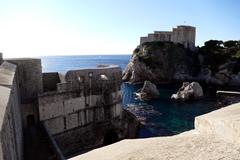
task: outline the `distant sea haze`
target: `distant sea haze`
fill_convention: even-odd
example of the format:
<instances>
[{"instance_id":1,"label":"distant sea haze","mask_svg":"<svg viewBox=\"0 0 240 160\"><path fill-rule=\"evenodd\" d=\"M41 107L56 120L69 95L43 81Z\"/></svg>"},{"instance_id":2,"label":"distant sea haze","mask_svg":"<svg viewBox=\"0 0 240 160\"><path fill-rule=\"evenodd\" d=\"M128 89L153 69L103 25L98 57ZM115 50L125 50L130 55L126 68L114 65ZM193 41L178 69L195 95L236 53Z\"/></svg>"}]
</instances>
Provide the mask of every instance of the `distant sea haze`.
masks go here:
<instances>
[{"instance_id":1,"label":"distant sea haze","mask_svg":"<svg viewBox=\"0 0 240 160\"><path fill-rule=\"evenodd\" d=\"M68 71L69 70L74 70L78 69L83 68L95 67L100 64L114 64L118 65L124 70L128 63L131 57L130 53L129 55L91 55L63 56L48 56L40 57L42 61L42 66L43 72L59 72L64 73Z\"/></svg>"}]
</instances>

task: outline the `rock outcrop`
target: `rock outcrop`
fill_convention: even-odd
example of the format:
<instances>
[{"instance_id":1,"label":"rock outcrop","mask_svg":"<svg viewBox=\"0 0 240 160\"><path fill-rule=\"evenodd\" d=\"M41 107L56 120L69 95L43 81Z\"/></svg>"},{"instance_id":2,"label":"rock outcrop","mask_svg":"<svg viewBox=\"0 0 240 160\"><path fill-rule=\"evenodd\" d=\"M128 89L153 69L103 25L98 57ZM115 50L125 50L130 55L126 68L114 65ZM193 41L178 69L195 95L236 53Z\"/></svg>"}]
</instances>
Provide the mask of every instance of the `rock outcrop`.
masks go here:
<instances>
[{"instance_id":1,"label":"rock outcrop","mask_svg":"<svg viewBox=\"0 0 240 160\"><path fill-rule=\"evenodd\" d=\"M149 100L159 98L159 94L160 95L158 90L155 84L154 84L149 81L145 81L142 89L141 89L135 94L137 95L139 99L144 100Z\"/></svg>"},{"instance_id":2,"label":"rock outcrop","mask_svg":"<svg viewBox=\"0 0 240 160\"><path fill-rule=\"evenodd\" d=\"M156 84L163 83L173 83L177 81L183 82L184 81L197 81L215 85L220 86L240 86L240 55L238 58L233 56L233 54L227 53L227 49L223 47L219 46L212 46L208 44L207 45L197 49L193 52L183 47L182 45L169 42L146 42L139 46L134 50L133 55L130 61L123 74L122 80L127 81L133 84L142 83L146 80L148 80Z\"/></svg>"},{"instance_id":3,"label":"rock outcrop","mask_svg":"<svg viewBox=\"0 0 240 160\"><path fill-rule=\"evenodd\" d=\"M191 83L187 82L183 82L183 84L181 88L179 89L177 93L172 95L171 98L171 99L180 100L184 100L184 101L193 99L197 99L203 97L203 92L202 88L198 82L193 82Z\"/></svg>"},{"instance_id":4,"label":"rock outcrop","mask_svg":"<svg viewBox=\"0 0 240 160\"><path fill-rule=\"evenodd\" d=\"M183 46L174 44L169 42L168 43L160 42L149 42L144 45L137 48L134 52L130 62L125 70L123 74L123 81L127 81L131 83L141 83L145 81L145 80L149 80L154 83L162 83L174 81L176 79L183 79L191 77L194 67L194 62L192 56L194 56L192 52L188 50L186 50Z\"/></svg>"}]
</instances>

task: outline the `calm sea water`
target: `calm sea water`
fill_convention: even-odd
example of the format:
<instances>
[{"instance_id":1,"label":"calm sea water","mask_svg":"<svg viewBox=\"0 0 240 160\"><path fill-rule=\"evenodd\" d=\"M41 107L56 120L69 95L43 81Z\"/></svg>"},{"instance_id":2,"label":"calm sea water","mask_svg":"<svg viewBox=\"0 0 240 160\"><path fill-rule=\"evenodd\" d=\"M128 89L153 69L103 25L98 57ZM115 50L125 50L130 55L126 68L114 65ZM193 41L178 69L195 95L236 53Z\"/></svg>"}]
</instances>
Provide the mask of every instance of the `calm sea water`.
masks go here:
<instances>
[{"instance_id":1,"label":"calm sea water","mask_svg":"<svg viewBox=\"0 0 240 160\"><path fill-rule=\"evenodd\" d=\"M141 121L143 125L139 132L139 137L144 138L142 137L164 136L177 134L194 128L194 118L199 115L207 113L216 109L215 105L216 103L215 99L210 97L205 97L202 99L197 101L184 103L175 102L170 99L171 95L177 91L180 85L172 85L168 86L164 85L158 86L161 95L159 99L150 101L143 101L137 100L134 93L143 86L141 85L132 85L125 83L122 85L123 99L123 103L124 107L128 107L134 114L136 114ZM42 61L43 72L65 72L69 70L83 68L94 67L99 64L115 64L120 65L123 70L128 63L132 55L98 55L90 56L57 56L41 57Z\"/></svg>"},{"instance_id":2,"label":"calm sea water","mask_svg":"<svg viewBox=\"0 0 240 160\"><path fill-rule=\"evenodd\" d=\"M72 70L82 68L95 67L100 64L115 64L120 65L121 68L124 69L128 63L131 57L131 55L84 55L80 56L51 56L41 57L42 63L43 72L65 72L69 70Z\"/></svg>"}]
</instances>

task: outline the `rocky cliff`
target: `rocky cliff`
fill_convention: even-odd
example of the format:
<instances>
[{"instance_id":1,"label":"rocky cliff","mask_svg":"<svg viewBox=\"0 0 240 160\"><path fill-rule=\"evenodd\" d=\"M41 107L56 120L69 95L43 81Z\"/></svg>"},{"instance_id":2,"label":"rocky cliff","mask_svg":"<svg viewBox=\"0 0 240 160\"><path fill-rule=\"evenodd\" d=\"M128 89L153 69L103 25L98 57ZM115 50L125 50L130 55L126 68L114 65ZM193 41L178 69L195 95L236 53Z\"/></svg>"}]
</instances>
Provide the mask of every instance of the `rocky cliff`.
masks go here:
<instances>
[{"instance_id":1,"label":"rocky cliff","mask_svg":"<svg viewBox=\"0 0 240 160\"><path fill-rule=\"evenodd\" d=\"M190 50L185 48L180 44L176 44L169 42L148 42L141 45L137 47L134 51L131 59L123 74L123 81L127 81L134 84L139 83L143 83L146 79L158 84L161 83L170 83L178 81L199 81L217 85L226 85L240 86L240 56L237 56L240 49L240 43L236 44L233 50L233 46L229 47L224 46L223 43L220 45L216 42L220 41L209 41L205 43L205 46L198 48L194 52Z\"/></svg>"}]
</instances>

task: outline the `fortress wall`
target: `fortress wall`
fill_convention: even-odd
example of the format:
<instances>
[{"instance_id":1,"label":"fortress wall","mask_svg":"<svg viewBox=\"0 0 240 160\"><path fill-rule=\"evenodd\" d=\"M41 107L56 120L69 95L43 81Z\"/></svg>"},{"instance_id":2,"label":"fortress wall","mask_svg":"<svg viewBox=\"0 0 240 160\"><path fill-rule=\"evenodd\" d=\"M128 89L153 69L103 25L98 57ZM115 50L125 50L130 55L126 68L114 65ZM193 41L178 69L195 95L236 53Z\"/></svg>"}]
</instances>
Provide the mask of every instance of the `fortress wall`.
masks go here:
<instances>
[{"instance_id":1,"label":"fortress wall","mask_svg":"<svg viewBox=\"0 0 240 160\"><path fill-rule=\"evenodd\" d=\"M93 121L96 123L88 123L79 127L73 128L66 131L62 133L56 134L55 133L54 138L66 157L75 151L92 149L93 148L100 147L104 145L106 140L110 135L111 137L111 133L116 133L118 138L121 140L121 139L126 138L136 138L136 134L138 129L138 123L136 119L136 117L127 111L122 109L120 105L114 107L118 107L120 106L121 112L123 115L122 119L117 118L113 118L108 121L105 120L96 122L97 117L103 113L97 113L97 112L93 110ZM113 110L118 109L116 108L114 109L110 109ZM93 108L96 109L101 109L99 108ZM113 112L112 115L114 114Z\"/></svg>"},{"instance_id":2,"label":"fortress wall","mask_svg":"<svg viewBox=\"0 0 240 160\"><path fill-rule=\"evenodd\" d=\"M34 100L32 99L37 99L38 95L38 93L42 93L43 88L42 85L42 73L41 60L39 59L7 59L7 61L17 65L17 73L20 91L21 99L21 103L29 103L27 102Z\"/></svg>"},{"instance_id":3,"label":"fortress wall","mask_svg":"<svg viewBox=\"0 0 240 160\"><path fill-rule=\"evenodd\" d=\"M154 34L148 34L148 42L150 42L155 41L155 37Z\"/></svg>"},{"instance_id":4,"label":"fortress wall","mask_svg":"<svg viewBox=\"0 0 240 160\"><path fill-rule=\"evenodd\" d=\"M39 121L39 117L37 100L39 92L41 94L43 89L42 84L42 74L41 61L40 59L24 58L20 58L16 59L7 59L8 62L18 65L17 66L16 78L18 83L20 94L21 109L24 128L26 128L28 122L27 121L30 116L34 116L34 120L33 124Z\"/></svg>"},{"instance_id":5,"label":"fortress wall","mask_svg":"<svg viewBox=\"0 0 240 160\"><path fill-rule=\"evenodd\" d=\"M112 66L108 67L101 67L89 69L85 69L68 71L65 76L66 82L70 83L72 88L72 90L79 90L79 89L82 85L85 90L92 88L92 93L100 90L98 89L103 87L101 86L105 84L104 80L101 80L100 74L101 75L105 75L108 77L108 81L109 85L114 85L109 83L115 83L116 86L119 86L119 90L120 88L122 72L120 67L118 66ZM80 82L79 83L78 77L80 77L82 81ZM108 89L116 89L116 87L114 86L111 88ZM92 77L89 77L89 74L92 73Z\"/></svg>"},{"instance_id":6,"label":"fortress wall","mask_svg":"<svg viewBox=\"0 0 240 160\"><path fill-rule=\"evenodd\" d=\"M166 31L154 31L154 37L155 37L154 41L171 41L172 37L172 32Z\"/></svg>"},{"instance_id":7,"label":"fortress wall","mask_svg":"<svg viewBox=\"0 0 240 160\"><path fill-rule=\"evenodd\" d=\"M121 117L122 111L122 107L120 102L121 100L121 93L121 91L113 92L109 94L111 101L107 104L103 104L103 95L95 95L76 97L75 93L64 93L66 94L59 93L47 95L43 95L39 96L39 109L40 121L46 122L46 126L49 126L49 130L51 134L55 134L60 133L72 128L81 126L85 125L94 121L104 121L106 117L112 118ZM65 126L62 125L65 120Z\"/></svg>"},{"instance_id":8,"label":"fortress wall","mask_svg":"<svg viewBox=\"0 0 240 160\"><path fill-rule=\"evenodd\" d=\"M141 45L146 42L148 42L148 37L140 37L140 45Z\"/></svg>"},{"instance_id":9,"label":"fortress wall","mask_svg":"<svg viewBox=\"0 0 240 160\"><path fill-rule=\"evenodd\" d=\"M136 122L131 120L123 112L121 101L121 88L120 90L122 72L119 66L103 66L101 67L88 69L74 70L67 72L65 76L65 81L61 80L62 83L57 83L57 91L51 92L45 92L40 94L38 98L40 121L42 121L50 132L65 155L71 154L71 152L75 152L76 150L93 148L104 145L104 138L109 131L114 132L116 140L127 137L130 135L129 131L136 133L137 127L131 124ZM129 127L133 127L133 129L127 128ZM64 80L64 77L60 78Z\"/></svg>"},{"instance_id":10,"label":"fortress wall","mask_svg":"<svg viewBox=\"0 0 240 160\"><path fill-rule=\"evenodd\" d=\"M141 37L140 40L140 45L144 43L145 42L160 41L164 42L171 41L171 42L183 44L185 47L186 48L190 48L188 49L194 50L195 48L196 28L191 26L179 25L181 26L177 26L177 28L173 28L173 30L171 31L154 31L154 33L149 33L147 37Z\"/></svg>"},{"instance_id":11,"label":"fortress wall","mask_svg":"<svg viewBox=\"0 0 240 160\"><path fill-rule=\"evenodd\" d=\"M173 32L172 41L176 43L180 43L184 45L186 47L184 48L189 48L193 50L195 47L195 39L196 29L195 27L185 26L178 26L177 28L173 28Z\"/></svg>"},{"instance_id":12,"label":"fortress wall","mask_svg":"<svg viewBox=\"0 0 240 160\"><path fill-rule=\"evenodd\" d=\"M16 75L15 77L16 70L16 66L7 62L3 62L3 63L0 67L0 110L0 115L1 113L0 120L0 159L5 160L19 160L23 159L23 143L22 124L20 108L20 102L19 91L18 86L16 82Z\"/></svg>"},{"instance_id":13,"label":"fortress wall","mask_svg":"<svg viewBox=\"0 0 240 160\"><path fill-rule=\"evenodd\" d=\"M42 74L43 84L43 92L52 91L56 91L57 89L57 83L60 83L60 80L58 72L53 72L49 73L44 73Z\"/></svg>"},{"instance_id":14,"label":"fortress wall","mask_svg":"<svg viewBox=\"0 0 240 160\"><path fill-rule=\"evenodd\" d=\"M104 145L104 137L109 129L115 131L120 139L126 137L126 133L127 129L125 127L125 122L121 119L116 111L117 110L122 112L121 107L117 109L118 105L114 105L109 108L110 115L111 115L109 119L106 119L104 107L97 107L85 110L75 113L67 115L66 128L68 129L63 132L59 133L53 135L57 143L65 155L69 152L76 150L89 148L93 148Z\"/></svg>"}]
</instances>

